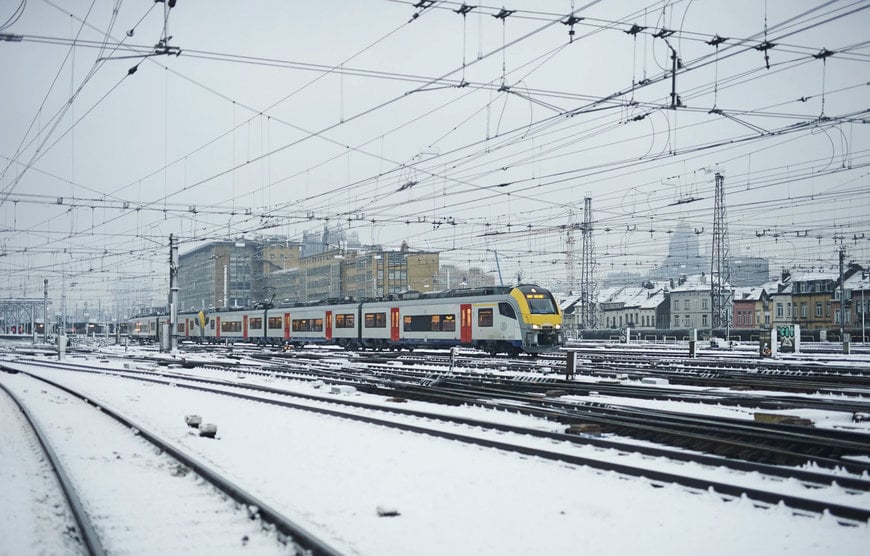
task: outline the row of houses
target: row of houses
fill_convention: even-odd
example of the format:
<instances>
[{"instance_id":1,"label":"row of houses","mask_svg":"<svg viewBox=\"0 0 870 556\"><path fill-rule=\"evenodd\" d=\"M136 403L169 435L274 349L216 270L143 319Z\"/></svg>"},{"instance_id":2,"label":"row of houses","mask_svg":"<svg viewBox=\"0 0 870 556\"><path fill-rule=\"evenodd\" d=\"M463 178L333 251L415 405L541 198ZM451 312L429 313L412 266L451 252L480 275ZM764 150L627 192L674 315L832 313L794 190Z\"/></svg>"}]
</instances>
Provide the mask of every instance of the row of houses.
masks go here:
<instances>
[{"instance_id":1,"label":"row of houses","mask_svg":"<svg viewBox=\"0 0 870 556\"><path fill-rule=\"evenodd\" d=\"M727 320L732 329L766 329L787 324L799 324L803 330L831 330L840 328L840 304L841 288L839 271L820 270L796 273L784 272L778 280L751 287L738 287L730 289ZM639 330L684 329L709 329L712 321L711 285L707 275L682 276L678 281L647 282L639 286L623 286L601 289L594 311L598 328L617 329L628 327ZM846 297L844 327L848 330L863 330L870 322L870 273L857 264L851 264L844 270L843 281ZM579 297L569 296L562 301L567 330L577 335L587 326L579 320Z\"/></svg>"}]
</instances>

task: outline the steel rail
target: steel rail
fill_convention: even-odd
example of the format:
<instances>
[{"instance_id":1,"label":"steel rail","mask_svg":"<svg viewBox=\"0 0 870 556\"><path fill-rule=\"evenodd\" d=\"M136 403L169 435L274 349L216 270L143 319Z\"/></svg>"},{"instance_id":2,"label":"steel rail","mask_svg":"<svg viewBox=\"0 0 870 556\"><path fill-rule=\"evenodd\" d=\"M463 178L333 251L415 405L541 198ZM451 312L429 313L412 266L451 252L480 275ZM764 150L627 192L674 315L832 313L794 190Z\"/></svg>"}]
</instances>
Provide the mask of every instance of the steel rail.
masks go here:
<instances>
[{"instance_id":1,"label":"steel rail","mask_svg":"<svg viewBox=\"0 0 870 556\"><path fill-rule=\"evenodd\" d=\"M92 398L62 384L26 371L17 370L0 364L0 369L15 372L20 372L79 398L91 405L98 408L105 414L113 418L125 426L136 430L138 434L188 467L226 494L240 503L250 507L255 506L263 519L275 525L277 530L285 535L305 553L315 556L338 556L342 554L320 539L235 483L225 478L179 448L165 441L159 436L105 405L96 403Z\"/></svg>"},{"instance_id":2,"label":"steel rail","mask_svg":"<svg viewBox=\"0 0 870 556\"><path fill-rule=\"evenodd\" d=\"M795 509L816 513L828 512L835 517L862 522L870 521L870 509L859 508L745 487L725 483L621 464L496 441L368 416L299 404L236 392L192 385L181 385L170 377L161 379L140 377L125 377L148 382L167 384L299 410L422 434L559 461L646 478L654 482L673 483L692 488L704 490L712 489L720 494L737 497L744 495L761 502L773 505L782 503ZM530 434L574 442L579 439L574 435L547 433L517 427L501 425L496 426L491 423L408 410L302 395L301 397L312 398L330 403L359 406L384 412L415 414L422 417ZM789 474L777 476L796 477L801 474L810 482L830 482L833 478L840 486L866 491L870 486L870 482L846 477L835 477L789 469ZM265 387L258 387L253 385L220 383L221 386L260 390L294 396L298 394ZM622 444L623 450L660 455L654 449ZM730 466L730 460L703 455L704 461L712 465ZM742 462L740 470L759 471L761 467ZM176 380L190 380L196 382L208 382L208 379L198 379L179 375ZM98 372L115 374L129 370L109 371L98 369L90 372ZM694 461L699 458L682 456L677 459ZM775 466L763 466L774 470ZM583 438L584 443L591 439Z\"/></svg>"},{"instance_id":3,"label":"steel rail","mask_svg":"<svg viewBox=\"0 0 870 556\"><path fill-rule=\"evenodd\" d=\"M83 506L73 483L69 477L42 429L26 407L12 391L0 382L0 387L15 403L26 419L37 438L57 478L68 505L73 515L83 542L89 554L93 556L103 556L107 553L88 515Z\"/></svg>"},{"instance_id":4,"label":"steel rail","mask_svg":"<svg viewBox=\"0 0 870 556\"><path fill-rule=\"evenodd\" d=\"M532 398L523 394L514 394L486 389L471 390L464 386L452 388L443 384L435 388L402 383L383 383L369 384L356 380L335 380L339 373L329 371L333 381L353 385L359 389L375 395L401 396L447 404L470 403L491 409L512 411L559 422L592 422L622 430L634 430L671 438L685 438L697 443L725 446L735 450L767 454L790 461L813 461L822 466L843 468L858 473L870 470L870 465L854 460L829 458L810 451L798 451L776 447L773 443L782 443L789 439L797 440L811 428L778 425L779 430L772 427L731 419L712 419L703 416L689 417L678 413L649 410L629 410L610 404L587 405L579 407L549 399ZM294 393L259 385L228 383L207 378L187 375L171 375L164 373L166 377L277 394L379 410L384 407L360 402L348 402L306 394ZM825 430L820 437L811 437L826 450L836 441L839 450L849 448L870 453L864 434L856 441L856 433L850 433ZM510 399L525 403L525 407L480 399L484 397ZM95 372L106 372L104 368L79 365L80 369L91 369ZM744 437L750 434L765 441L748 442ZM719 429L728 425L730 437L723 436ZM141 371L125 369L127 373L152 375ZM66 367L59 363L47 362L48 366ZM215 364L207 368L221 369ZM745 463L762 465L760 461ZM238 372L237 367L231 367L232 372ZM250 370L246 372L271 373ZM396 412L408 411L395 408Z\"/></svg>"}]
</instances>

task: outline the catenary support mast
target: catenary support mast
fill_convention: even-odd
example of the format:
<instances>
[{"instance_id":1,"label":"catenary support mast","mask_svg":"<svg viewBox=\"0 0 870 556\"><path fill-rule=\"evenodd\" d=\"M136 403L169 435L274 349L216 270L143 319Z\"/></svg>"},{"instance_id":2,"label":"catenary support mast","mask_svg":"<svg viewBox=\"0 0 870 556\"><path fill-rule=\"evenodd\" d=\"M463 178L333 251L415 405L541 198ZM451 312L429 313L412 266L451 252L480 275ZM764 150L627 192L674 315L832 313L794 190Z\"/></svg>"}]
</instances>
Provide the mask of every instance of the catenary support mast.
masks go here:
<instances>
[{"instance_id":1,"label":"catenary support mast","mask_svg":"<svg viewBox=\"0 0 870 556\"><path fill-rule=\"evenodd\" d=\"M724 178L718 171L715 175L715 191L712 250L710 279L711 283L711 325L713 329L725 327L731 323L728 312L730 285L729 246L727 228L727 221L724 197Z\"/></svg>"}]
</instances>

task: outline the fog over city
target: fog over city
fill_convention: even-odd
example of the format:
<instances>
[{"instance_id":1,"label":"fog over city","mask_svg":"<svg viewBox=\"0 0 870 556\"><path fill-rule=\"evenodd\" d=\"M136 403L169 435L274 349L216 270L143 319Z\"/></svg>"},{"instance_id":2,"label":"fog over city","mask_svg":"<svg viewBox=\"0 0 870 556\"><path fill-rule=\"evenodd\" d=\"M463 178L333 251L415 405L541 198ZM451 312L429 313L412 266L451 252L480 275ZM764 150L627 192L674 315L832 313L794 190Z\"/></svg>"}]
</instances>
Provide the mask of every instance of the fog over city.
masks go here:
<instances>
[{"instance_id":1,"label":"fog over city","mask_svg":"<svg viewBox=\"0 0 870 556\"><path fill-rule=\"evenodd\" d=\"M583 232L590 233L596 281L605 286L611 273L630 273L647 280L664 261L677 228L697 236L699 268L709 269L714 226L714 183L722 178L730 258L767 257L771 273L835 268L842 248L847 262L870 264L870 90L870 2L769 0L632 2L514 1L498 5L427 1L303 2L10 0L0 3L0 68L3 74L0 148L0 298L41 298L46 278L55 308L63 294L71 307L85 304L122 315L134 306L166 303L170 236L177 237L182 255L208 242L273 237L292 243L327 229L358 239L362 247L439 253L441 263L535 283L563 293L576 287Z\"/></svg>"}]
</instances>

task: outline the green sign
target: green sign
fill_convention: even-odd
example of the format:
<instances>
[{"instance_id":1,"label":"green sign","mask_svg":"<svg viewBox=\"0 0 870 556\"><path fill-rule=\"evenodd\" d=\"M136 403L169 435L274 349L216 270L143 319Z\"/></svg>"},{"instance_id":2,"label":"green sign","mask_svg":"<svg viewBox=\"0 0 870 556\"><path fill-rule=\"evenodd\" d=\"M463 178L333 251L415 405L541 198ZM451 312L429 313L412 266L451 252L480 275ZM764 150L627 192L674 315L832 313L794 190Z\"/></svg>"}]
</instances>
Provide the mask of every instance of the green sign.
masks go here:
<instances>
[{"instance_id":1,"label":"green sign","mask_svg":"<svg viewBox=\"0 0 870 556\"><path fill-rule=\"evenodd\" d=\"M778 334L781 338L794 337L794 330L793 326L782 326L778 328Z\"/></svg>"}]
</instances>

